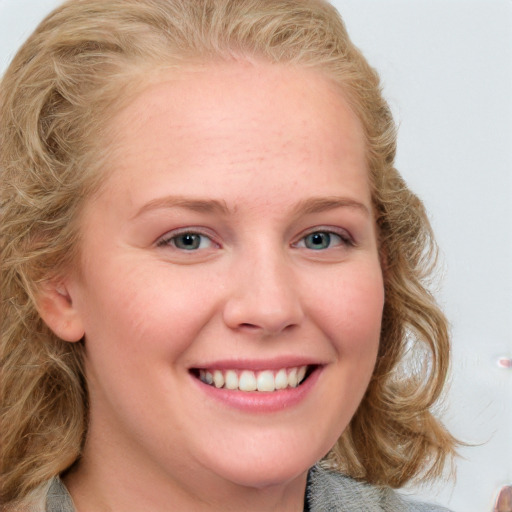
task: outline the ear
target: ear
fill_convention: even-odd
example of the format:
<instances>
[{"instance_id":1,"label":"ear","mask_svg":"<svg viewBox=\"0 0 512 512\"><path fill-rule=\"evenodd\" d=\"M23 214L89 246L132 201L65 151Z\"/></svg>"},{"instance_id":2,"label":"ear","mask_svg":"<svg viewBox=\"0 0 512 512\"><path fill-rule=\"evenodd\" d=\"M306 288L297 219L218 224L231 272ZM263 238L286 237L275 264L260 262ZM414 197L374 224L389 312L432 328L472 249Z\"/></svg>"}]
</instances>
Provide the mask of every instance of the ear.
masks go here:
<instances>
[{"instance_id":1,"label":"ear","mask_svg":"<svg viewBox=\"0 0 512 512\"><path fill-rule=\"evenodd\" d=\"M48 282L42 284L39 290L37 301L37 308L41 317L48 327L60 338L69 342L76 342L81 340L84 335L84 329L81 317L79 313L75 307L66 287L62 282Z\"/></svg>"}]
</instances>

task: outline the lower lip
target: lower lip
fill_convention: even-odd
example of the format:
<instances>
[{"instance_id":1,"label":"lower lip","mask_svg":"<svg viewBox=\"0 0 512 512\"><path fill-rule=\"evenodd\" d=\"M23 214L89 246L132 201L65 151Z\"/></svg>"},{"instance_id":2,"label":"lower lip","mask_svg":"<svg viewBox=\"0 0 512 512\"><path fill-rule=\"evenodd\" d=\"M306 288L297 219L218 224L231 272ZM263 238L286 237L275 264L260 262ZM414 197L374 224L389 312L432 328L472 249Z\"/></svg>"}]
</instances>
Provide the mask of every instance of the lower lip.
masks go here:
<instances>
[{"instance_id":1,"label":"lower lip","mask_svg":"<svg viewBox=\"0 0 512 512\"><path fill-rule=\"evenodd\" d=\"M268 413L281 411L298 405L305 399L317 382L322 371L322 367L317 367L302 384L295 388L289 388L282 390L271 392L247 392L214 387L205 383L193 376L192 377L201 390L209 397L229 407L249 412L262 413Z\"/></svg>"}]
</instances>

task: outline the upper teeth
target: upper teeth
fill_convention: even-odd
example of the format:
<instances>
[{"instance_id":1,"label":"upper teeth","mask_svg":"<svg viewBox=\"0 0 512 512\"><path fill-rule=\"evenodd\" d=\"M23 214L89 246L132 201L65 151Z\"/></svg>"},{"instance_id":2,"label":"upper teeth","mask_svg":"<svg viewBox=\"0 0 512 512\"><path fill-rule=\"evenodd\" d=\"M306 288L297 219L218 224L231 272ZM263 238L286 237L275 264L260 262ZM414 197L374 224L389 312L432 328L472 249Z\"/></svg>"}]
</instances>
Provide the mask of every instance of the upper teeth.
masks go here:
<instances>
[{"instance_id":1,"label":"upper teeth","mask_svg":"<svg viewBox=\"0 0 512 512\"><path fill-rule=\"evenodd\" d=\"M201 381L218 388L224 388L232 390L249 391L257 391L270 392L283 389L290 387L295 388L304 380L308 366L300 366L302 367L284 368L277 370L265 370L256 372L249 370L199 370L199 376Z\"/></svg>"}]
</instances>

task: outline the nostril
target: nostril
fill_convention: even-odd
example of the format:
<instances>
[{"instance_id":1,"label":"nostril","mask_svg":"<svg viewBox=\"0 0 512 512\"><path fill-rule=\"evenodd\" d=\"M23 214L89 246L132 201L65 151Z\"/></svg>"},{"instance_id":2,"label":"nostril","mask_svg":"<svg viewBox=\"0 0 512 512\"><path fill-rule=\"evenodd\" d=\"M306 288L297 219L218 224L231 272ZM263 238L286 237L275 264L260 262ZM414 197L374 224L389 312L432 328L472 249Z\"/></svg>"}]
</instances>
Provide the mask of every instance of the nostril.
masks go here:
<instances>
[{"instance_id":1,"label":"nostril","mask_svg":"<svg viewBox=\"0 0 512 512\"><path fill-rule=\"evenodd\" d=\"M236 329L240 332L251 333L257 333L262 331L262 328L261 328L257 325L250 323L246 322L238 325Z\"/></svg>"},{"instance_id":2,"label":"nostril","mask_svg":"<svg viewBox=\"0 0 512 512\"><path fill-rule=\"evenodd\" d=\"M243 323L239 326L241 327L251 329L256 329L259 328L255 325L250 323Z\"/></svg>"},{"instance_id":3,"label":"nostril","mask_svg":"<svg viewBox=\"0 0 512 512\"><path fill-rule=\"evenodd\" d=\"M238 285L240 289L236 288L230 292L223 307L223 320L230 329L248 333L260 333L264 335L273 335L282 332L290 326L300 324L303 318L302 305L297 294L289 289L289 285L278 286L278 283L269 283L270 279L266 279L265 285L241 287L243 283Z\"/></svg>"},{"instance_id":4,"label":"nostril","mask_svg":"<svg viewBox=\"0 0 512 512\"><path fill-rule=\"evenodd\" d=\"M275 324L275 325L270 322L262 322L262 326L252 323L245 322L238 325L236 328L242 332L251 333L259 333L264 336L274 336L281 333L290 331L296 327L296 324L281 325Z\"/></svg>"}]
</instances>

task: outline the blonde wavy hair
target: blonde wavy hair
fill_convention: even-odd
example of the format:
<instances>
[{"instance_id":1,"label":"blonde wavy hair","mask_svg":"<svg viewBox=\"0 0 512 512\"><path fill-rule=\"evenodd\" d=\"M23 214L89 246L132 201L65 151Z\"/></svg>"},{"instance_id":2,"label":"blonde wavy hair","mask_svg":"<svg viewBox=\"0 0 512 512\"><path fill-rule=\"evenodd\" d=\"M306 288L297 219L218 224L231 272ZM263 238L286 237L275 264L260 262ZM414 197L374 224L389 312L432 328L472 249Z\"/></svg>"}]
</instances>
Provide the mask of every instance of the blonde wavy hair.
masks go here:
<instances>
[{"instance_id":1,"label":"blonde wavy hair","mask_svg":"<svg viewBox=\"0 0 512 512\"><path fill-rule=\"evenodd\" d=\"M412 478L429 479L440 475L447 459L454 453L455 441L431 412L441 394L449 364L449 340L446 320L425 285L437 256L431 230L421 202L408 188L393 166L396 138L394 122L381 93L378 76L349 39L343 23L333 6L318 0L70 0L47 17L18 52L0 84L1 253L2 267L2 503L22 503L54 476L68 469L79 456L87 428L87 389L83 371L83 344L63 342L44 325L37 310L38 289L76 263L80 245L79 215L84 204L101 183L102 136L106 121L123 105L151 73L167 67L175 68L197 62L251 58L316 69L337 83L361 121L365 131L370 179L382 254L385 285L385 302L379 355L371 383L352 421L324 462L353 477L378 485L401 486Z\"/></svg>"}]
</instances>

